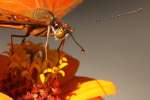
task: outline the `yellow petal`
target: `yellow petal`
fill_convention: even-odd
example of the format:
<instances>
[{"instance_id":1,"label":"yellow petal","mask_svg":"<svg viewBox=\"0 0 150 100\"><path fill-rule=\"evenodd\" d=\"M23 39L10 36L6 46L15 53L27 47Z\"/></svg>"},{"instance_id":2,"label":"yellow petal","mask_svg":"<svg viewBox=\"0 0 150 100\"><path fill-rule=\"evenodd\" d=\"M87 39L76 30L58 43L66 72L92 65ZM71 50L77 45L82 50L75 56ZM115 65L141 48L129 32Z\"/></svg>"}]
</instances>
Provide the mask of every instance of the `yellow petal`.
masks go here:
<instances>
[{"instance_id":1,"label":"yellow petal","mask_svg":"<svg viewBox=\"0 0 150 100\"><path fill-rule=\"evenodd\" d=\"M62 70L60 70L59 73L64 77L65 76L65 72Z\"/></svg>"},{"instance_id":2,"label":"yellow petal","mask_svg":"<svg viewBox=\"0 0 150 100\"><path fill-rule=\"evenodd\" d=\"M60 59L59 62L59 64L62 64L63 61Z\"/></svg>"},{"instance_id":3,"label":"yellow petal","mask_svg":"<svg viewBox=\"0 0 150 100\"><path fill-rule=\"evenodd\" d=\"M50 68L46 68L48 69L45 69L43 73L45 74L46 73L51 73L52 71L52 69Z\"/></svg>"},{"instance_id":4,"label":"yellow petal","mask_svg":"<svg viewBox=\"0 0 150 100\"><path fill-rule=\"evenodd\" d=\"M66 57L62 57L59 61L60 64L64 63L62 62L67 62L67 58Z\"/></svg>"},{"instance_id":5,"label":"yellow petal","mask_svg":"<svg viewBox=\"0 0 150 100\"><path fill-rule=\"evenodd\" d=\"M66 63L67 59L66 57L62 57L62 61L65 61Z\"/></svg>"},{"instance_id":6,"label":"yellow petal","mask_svg":"<svg viewBox=\"0 0 150 100\"><path fill-rule=\"evenodd\" d=\"M45 75L44 74L40 74L40 79L43 84L45 81Z\"/></svg>"},{"instance_id":7,"label":"yellow petal","mask_svg":"<svg viewBox=\"0 0 150 100\"><path fill-rule=\"evenodd\" d=\"M117 94L116 93L116 89L115 85L111 82L102 80L91 80L93 81L89 81L84 83L79 84L79 85L78 89L72 92L72 94L75 94L69 97L70 99L68 100L85 100L96 97L100 96L111 95Z\"/></svg>"},{"instance_id":8,"label":"yellow petal","mask_svg":"<svg viewBox=\"0 0 150 100\"><path fill-rule=\"evenodd\" d=\"M68 63L63 63L59 65L58 68L61 69L62 69L68 65Z\"/></svg>"},{"instance_id":9,"label":"yellow petal","mask_svg":"<svg viewBox=\"0 0 150 100\"><path fill-rule=\"evenodd\" d=\"M14 100L12 98L0 92L0 100Z\"/></svg>"}]
</instances>

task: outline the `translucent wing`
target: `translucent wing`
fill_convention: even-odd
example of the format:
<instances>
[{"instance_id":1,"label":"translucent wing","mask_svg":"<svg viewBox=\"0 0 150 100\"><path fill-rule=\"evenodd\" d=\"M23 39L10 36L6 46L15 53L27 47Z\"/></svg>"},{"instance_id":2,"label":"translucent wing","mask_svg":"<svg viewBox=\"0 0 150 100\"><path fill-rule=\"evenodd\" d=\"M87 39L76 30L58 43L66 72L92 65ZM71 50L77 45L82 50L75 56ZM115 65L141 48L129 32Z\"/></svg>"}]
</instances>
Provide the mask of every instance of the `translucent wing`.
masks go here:
<instances>
[{"instance_id":1,"label":"translucent wing","mask_svg":"<svg viewBox=\"0 0 150 100\"><path fill-rule=\"evenodd\" d=\"M6 27L19 29L23 29L23 26L28 24L35 25L40 25L45 26L47 25L47 21L39 20L32 18L33 13L36 9L41 8L42 8L46 7L43 1L44 0L27 0L29 1L23 0L0 0L0 27Z\"/></svg>"},{"instance_id":2,"label":"translucent wing","mask_svg":"<svg viewBox=\"0 0 150 100\"><path fill-rule=\"evenodd\" d=\"M10 24L14 25L12 24L16 25L31 24L45 25L45 22L40 20L38 20L24 16L20 15L16 13L10 12L12 11L1 9L0 7L0 24Z\"/></svg>"},{"instance_id":3,"label":"translucent wing","mask_svg":"<svg viewBox=\"0 0 150 100\"><path fill-rule=\"evenodd\" d=\"M61 18L62 17L74 8L78 5L82 3L83 0L44 0L46 3L49 10L53 12L56 17Z\"/></svg>"},{"instance_id":4,"label":"translucent wing","mask_svg":"<svg viewBox=\"0 0 150 100\"><path fill-rule=\"evenodd\" d=\"M27 0L29 1L25 0L0 0L0 8L11 11L12 12L23 15L28 16L28 17L31 16L32 12L36 9L40 7L39 2L39 1L43 1L41 0Z\"/></svg>"},{"instance_id":5,"label":"translucent wing","mask_svg":"<svg viewBox=\"0 0 150 100\"><path fill-rule=\"evenodd\" d=\"M48 9L49 11L53 12L55 16L60 18L64 16L66 14L73 8L75 7L83 1L81 0L0 0L0 8L14 12L25 16L31 17L33 12L38 8Z\"/></svg>"}]
</instances>

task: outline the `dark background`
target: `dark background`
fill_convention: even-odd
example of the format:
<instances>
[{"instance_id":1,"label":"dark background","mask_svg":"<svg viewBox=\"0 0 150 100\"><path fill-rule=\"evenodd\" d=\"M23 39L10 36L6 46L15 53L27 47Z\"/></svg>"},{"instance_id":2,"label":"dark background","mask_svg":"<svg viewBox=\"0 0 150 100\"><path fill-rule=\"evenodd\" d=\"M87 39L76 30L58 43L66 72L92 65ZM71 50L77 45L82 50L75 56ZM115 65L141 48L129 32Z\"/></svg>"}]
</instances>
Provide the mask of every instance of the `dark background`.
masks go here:
<instances>
[{"instance_id":1,"label":"dark background","mask_svg":"<svg viewBox=\"0 0 150 100\"><path fill-rule=\"evenodd\" d=\"M73 34L76 38L84 47L88 51L83 55L81 54L79 49L73 42L70 37L67 41L65 45L65 51L80 60L80 67L76 75L92 77L94 78L112 81L117 85L118 90L116 96L112 97L104 97L108 100L150 100L150 77L149 79L150 73L150 19L149 21L150 15L150 0L86 0L83 4L79 6L63 18L63 20L73 26L77 31ZM9 33L14 33L19 31L7 29L0 29L0 50L1 52L7 49L7 46L9 38ZM138 9L141 8L144 10L141 12L128 15L122 16L114 20L112 17L124 12L133 11ZM33 38L38 42L44 39L38 38ZM52 41L54 47L57 44Z\"/></svg>"}]
</instances>

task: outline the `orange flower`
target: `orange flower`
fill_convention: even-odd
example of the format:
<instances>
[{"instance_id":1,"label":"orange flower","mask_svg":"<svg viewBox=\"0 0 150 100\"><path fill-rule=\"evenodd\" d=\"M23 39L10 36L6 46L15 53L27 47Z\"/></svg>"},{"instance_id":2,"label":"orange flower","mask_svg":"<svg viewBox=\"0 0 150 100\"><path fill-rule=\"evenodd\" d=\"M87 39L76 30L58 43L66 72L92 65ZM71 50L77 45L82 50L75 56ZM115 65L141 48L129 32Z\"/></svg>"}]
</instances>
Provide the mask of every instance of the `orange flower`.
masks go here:
<instances>
[{"instance_id":1,"label":"orange flower","mask_svg":"<svg viewBox=\"0 0 150 100\"><path fill-rule=\"evenodd\" d=\"M63 52L60 53L66 56L65 57L67 58L67 62L68 64L66 68L65 66L63 70L65 73L65 77L60 77L62 91L61 96L63 99L64 100L103 100L102 96L109 95L114 95L116 91L114 84L112 82L101 80L96 80L91 78L85 77L81 77L75 76L75 74L79 66L79 61L76 59ZM1 72L5 71L6 73L8 67L9 59L7 56L1 55L0 56L0 78L1 80L3 76L4 78L4 73ZM4 94L0 93L0 100L12 100L10 97L9 99L7 98L9 97ZM55 51L50 51L51 53L52 54L58 51L53 50Z\"/></svg>"}]
</instances>

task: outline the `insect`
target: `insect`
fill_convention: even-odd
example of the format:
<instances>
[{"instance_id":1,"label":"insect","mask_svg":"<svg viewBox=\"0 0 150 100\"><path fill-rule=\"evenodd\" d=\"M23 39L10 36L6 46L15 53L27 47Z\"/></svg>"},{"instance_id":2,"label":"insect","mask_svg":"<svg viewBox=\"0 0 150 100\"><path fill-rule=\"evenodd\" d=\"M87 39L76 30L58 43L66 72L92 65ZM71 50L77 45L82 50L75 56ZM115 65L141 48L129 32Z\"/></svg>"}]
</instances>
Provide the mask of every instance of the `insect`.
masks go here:
<instances>
[{"instance_id":1,"label":"insect","mask_svg":"<svg viewBox=\"0 0 150 100\"><path fill-rule=\"evenodd\" d=\"M75 31L74 30L71 26L67 24L62 22L61 19L63 16L67 14L70 10L78 5L83 1L81 0L27 0L0 0L0 27L9 28L14 28L20 30L22 30L26 32L24 35L18 34L13 34L11 35L11 39L12 41L13 37L23 37L22 42L24 42L26 38L27 37L31 35L34 36L43 36L47 37L45 45L45 52L47 52L48 39L49 37L53 37L60 41L60 44L57 49L59 50L63 45L67 36L70 35L74 41L81 49L81 51L85 51L84 50L76 40L71 33Z\"/></svg>"}]
</instances>

